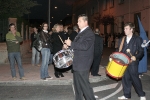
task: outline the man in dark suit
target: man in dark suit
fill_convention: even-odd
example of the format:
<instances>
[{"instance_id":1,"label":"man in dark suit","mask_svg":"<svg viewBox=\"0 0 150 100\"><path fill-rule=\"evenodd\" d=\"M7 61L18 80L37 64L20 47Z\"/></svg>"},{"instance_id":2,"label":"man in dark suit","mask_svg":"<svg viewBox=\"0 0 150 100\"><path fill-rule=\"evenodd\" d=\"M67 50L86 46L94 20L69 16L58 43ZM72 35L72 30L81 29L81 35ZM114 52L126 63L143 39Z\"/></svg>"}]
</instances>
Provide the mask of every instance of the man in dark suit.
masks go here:
<instances>
[{"instance_id":1,"label":"man in dark suit","mask_svg":"<svg viewBox=\"0 0 150 100\"><path fill-rule=\"evenodd\" d=\"M83 95L84 95L86 100L96 100L94 96L93 90L90 85L89 80L89 71L93 61L94 47L94 43L95 37L93 31L89 28L88 23L88 17L86 15L82 14L83 15L79 15L78 20L78 25L81 30L80 31L72 43L70 39L65 40L65 43L68 44L63 46L66 48L67 48L67 45L72 47L70 48L74 50L73 67L73 76L75 92L75 100L83 100Z\"/></svg>"},{"instance_id":2,"label":"man in dark suit","mask_svg":"<svg viewBox=\"0 0 150 100\"><path fill-rule=\"evenodd\" d=\"M97 27L95 31L95 36L94 49L94 58L93 63L91 69L91 75L96 76L100 76L102 75L98 74L99 70L99 67L101 59L103 48L103 39L104 38L100 37L99 33L100 33Z\"/></svg>"},{"instance_id":3,"label":"man in dark suit","mask_svg":"<svg viewBox=\"0 0 150 100\"><path fill-rule=\"evenodd\" d=\"M122 100L131 98L131 90L132 84L140 98L140 100L146 100L145 93L142 88L141 80L139 79L138 68L139 61L143 56L144 52L142 46L141 48L142 40L139 36L134 35L133 32L135 27L134 24L129 22L130 23L126 23L124 27L125 34L126 36L124 40L123 48L122 48L121 52L125 54L130 58L131 58L131 62L128 66L126 70L122 79L123 89L124 95L120 97L117 98L120 100ZM127 51L127 49L130 49L130 55ZM121 44L122 38L119 42L119 46Z\"/></svg>"}]
</instances>

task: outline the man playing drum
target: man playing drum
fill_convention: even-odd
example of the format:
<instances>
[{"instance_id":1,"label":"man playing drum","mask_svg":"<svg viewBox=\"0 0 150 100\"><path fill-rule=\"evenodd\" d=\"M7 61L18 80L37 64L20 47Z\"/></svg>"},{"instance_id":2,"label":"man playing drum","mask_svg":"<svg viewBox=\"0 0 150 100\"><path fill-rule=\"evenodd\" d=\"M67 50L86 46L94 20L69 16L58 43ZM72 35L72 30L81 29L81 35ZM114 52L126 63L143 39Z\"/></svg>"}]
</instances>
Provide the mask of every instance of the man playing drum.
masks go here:
<instances>
[{"instance_id":1,"label":"man playing drum","mask_svg":"<svg viewBox=\"0 0 150 100\"><path fill-rule=\"evenodd\" d=\"M141 80L139 79L138 70L138 65L139 61L143 56L144 52L142 46L141 48L142 40L140 37L133 34L135 26L133 23L129 22L127 23L126 23L124 27L124 31L126 36L124 40L123 48L122 48L121 52L125 54L130 58L131 58L131 61L126 70L122 79L123 88L123 92L125 94L117 99L122 100L131 98L131 91L132 83L136 91L140 98L140 100L146 100L145 93L142 88ZM120 47L121 43L122 39L120 39L119 44Z\"/></svg>"}]
</instances>

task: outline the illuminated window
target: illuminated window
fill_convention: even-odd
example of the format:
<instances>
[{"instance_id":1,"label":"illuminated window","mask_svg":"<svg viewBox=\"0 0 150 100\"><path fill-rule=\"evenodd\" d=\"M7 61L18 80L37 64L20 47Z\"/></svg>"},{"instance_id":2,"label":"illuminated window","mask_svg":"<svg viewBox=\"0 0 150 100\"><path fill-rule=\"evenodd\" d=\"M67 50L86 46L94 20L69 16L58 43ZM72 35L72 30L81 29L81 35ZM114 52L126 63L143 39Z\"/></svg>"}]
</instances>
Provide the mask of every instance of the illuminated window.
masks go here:
<instances>
[{"instance_id":1,"label":"illuminated window","mask_svg":"<svg viewBox=\"0 0 150 100\"><path fill-rule=\"evenodd\" d=\"M114 7L114 0L110 0L110 7Z\"/></svg>"},{"instance_id":2,"label":"illuminated window","mask_svg":"<svg viewBox=\"0 0 150 100\"><path fill-rule=\"evenodd\" d=\"M107 8L107 0L104 0L103 3L103 10L106 10Z\"/></svg>"}]
</instances>

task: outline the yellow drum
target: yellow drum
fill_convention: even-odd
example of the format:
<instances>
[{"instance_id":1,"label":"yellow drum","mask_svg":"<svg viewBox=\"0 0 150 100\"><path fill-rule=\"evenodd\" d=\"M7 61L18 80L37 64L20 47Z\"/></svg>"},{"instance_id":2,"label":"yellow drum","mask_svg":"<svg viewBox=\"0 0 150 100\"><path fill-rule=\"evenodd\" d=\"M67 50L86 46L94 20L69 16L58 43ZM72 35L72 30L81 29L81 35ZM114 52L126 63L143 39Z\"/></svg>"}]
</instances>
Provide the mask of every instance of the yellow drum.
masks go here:
<instances>
[{"instance_id":1,"label":"yellow drum","mask_svg":"<svg viewBox=\"0 0 150 100\"><path fill-rule=\"evenodd\" d=\"M106 68L106 73L113 78L118 79L122 78L122 76L123 76L126 69L130 61L129 57L123 53L119 52L113 52L115 53L111 54L110 58L110 62L109 62L107 67Z\"/></svg>"}]
</instances>

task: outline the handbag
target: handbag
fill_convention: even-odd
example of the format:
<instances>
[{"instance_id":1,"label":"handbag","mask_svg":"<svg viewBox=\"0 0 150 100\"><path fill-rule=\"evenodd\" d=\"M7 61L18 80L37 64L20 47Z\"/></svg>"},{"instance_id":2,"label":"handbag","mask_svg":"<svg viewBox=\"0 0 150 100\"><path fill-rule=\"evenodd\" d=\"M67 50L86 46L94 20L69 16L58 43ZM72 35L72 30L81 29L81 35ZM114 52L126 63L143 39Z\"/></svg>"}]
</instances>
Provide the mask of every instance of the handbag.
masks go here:
<instances>
[{"instance_id":1,"label":"handbag","mask_svg":"<svg viewBox=\"0 0 150 100\"><path fill-rule=\"evenodd\" d=\"M33 42L33 46L34 46L36 50L40 52L42 50L42 46L43 42L40 38L39 35L36 40Z\"/></svg>"}]
</instances>

